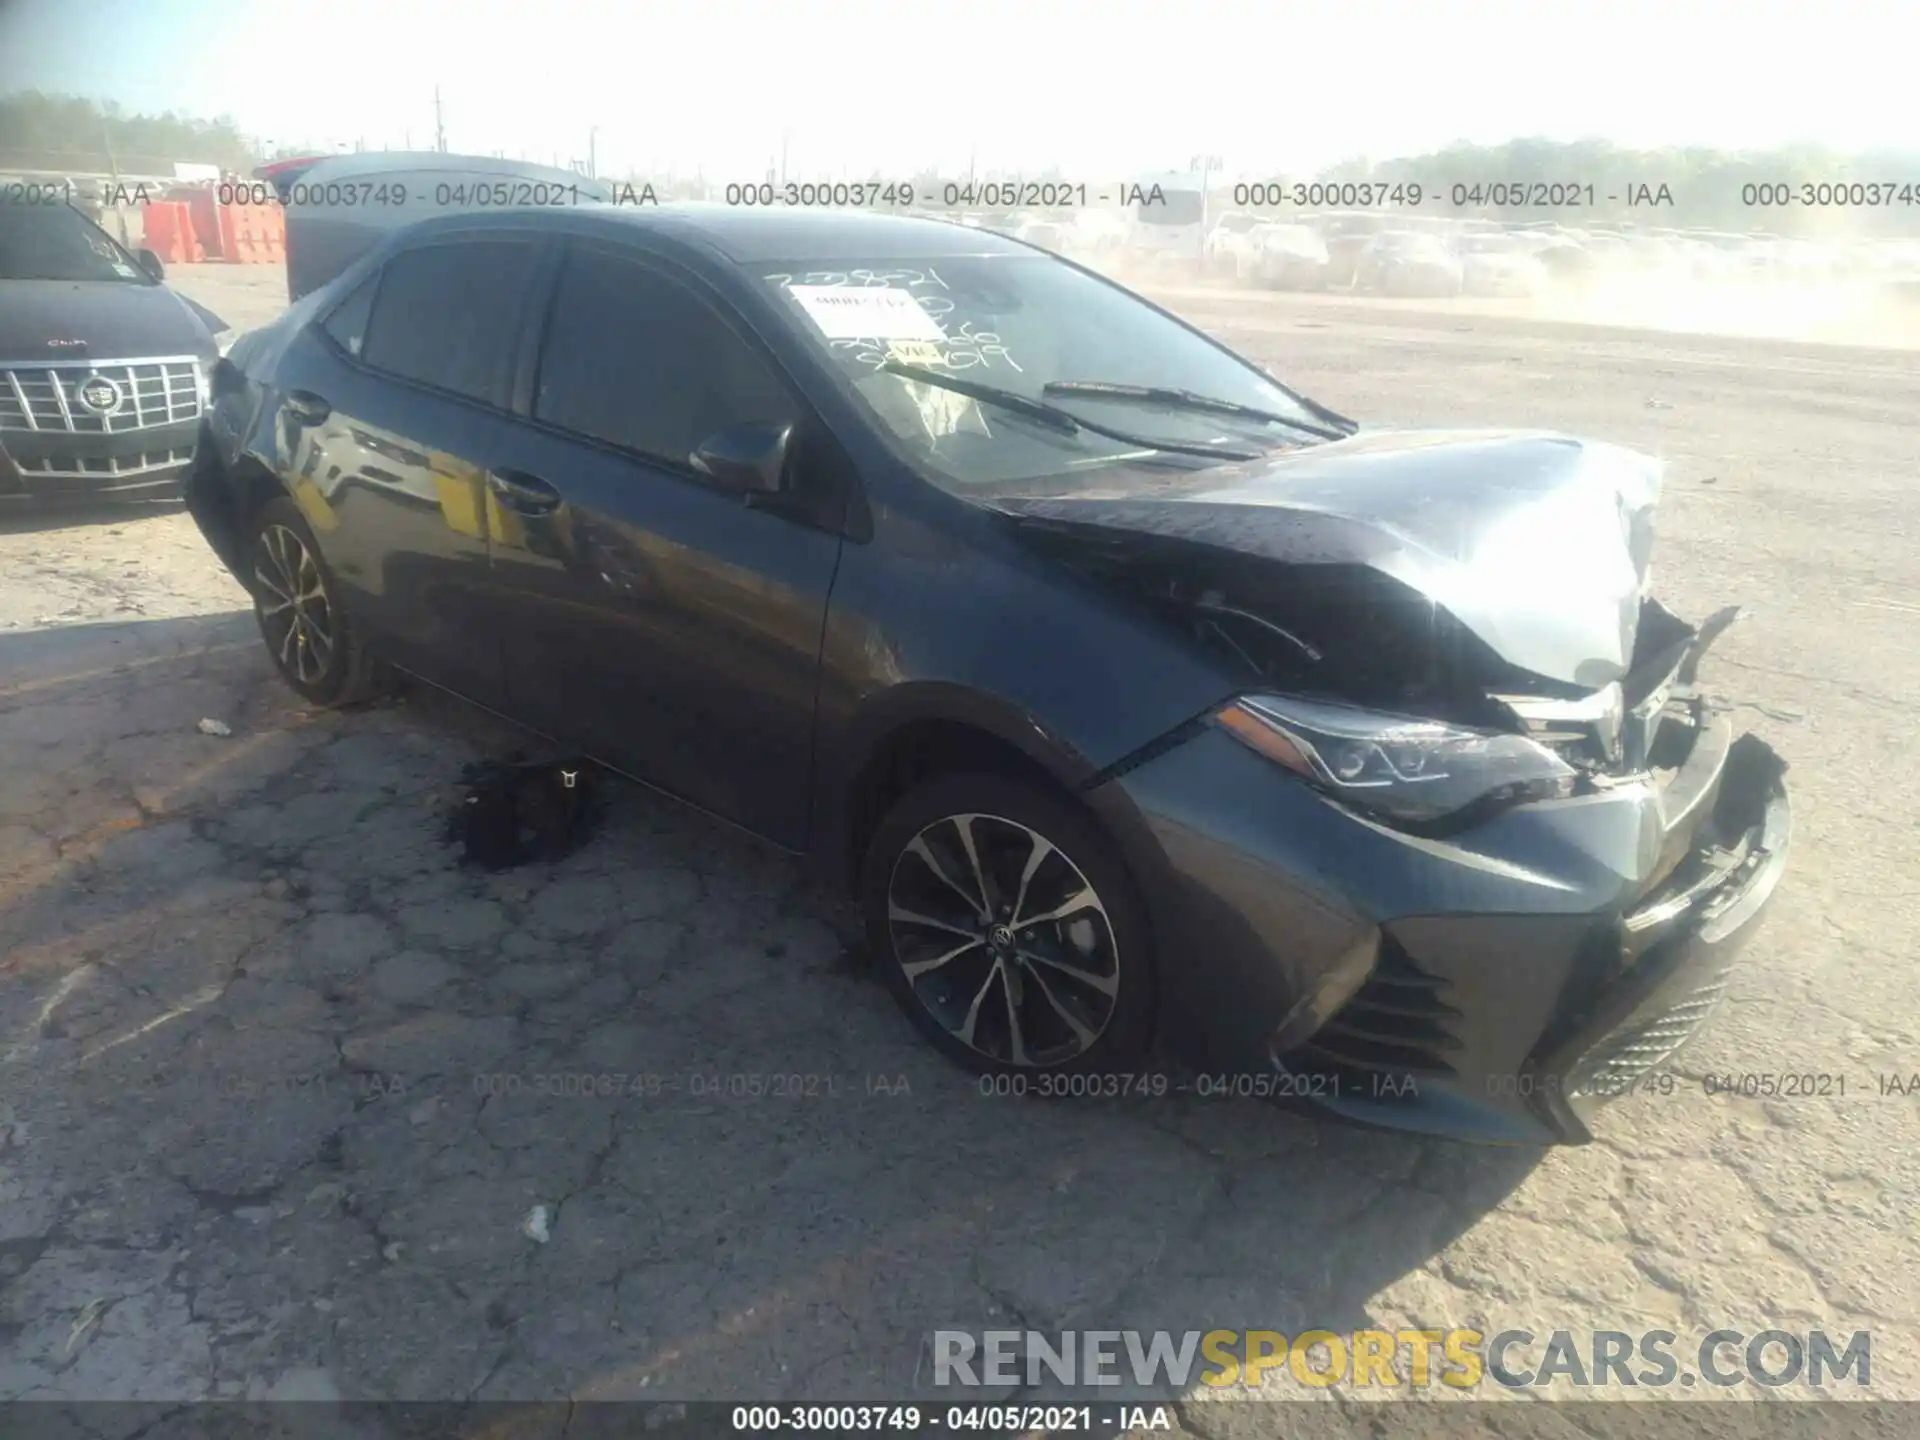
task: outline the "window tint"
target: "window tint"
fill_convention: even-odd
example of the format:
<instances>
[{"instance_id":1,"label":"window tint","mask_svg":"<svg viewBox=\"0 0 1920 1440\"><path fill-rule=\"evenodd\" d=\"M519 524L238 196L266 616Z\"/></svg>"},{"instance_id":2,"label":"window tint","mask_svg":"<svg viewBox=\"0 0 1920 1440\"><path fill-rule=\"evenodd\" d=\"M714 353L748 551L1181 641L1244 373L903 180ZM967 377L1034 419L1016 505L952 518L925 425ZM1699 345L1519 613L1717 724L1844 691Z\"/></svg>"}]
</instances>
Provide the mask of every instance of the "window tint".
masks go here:
<instances>
[{"instance_id":1,"label":"window tint","mask_svg":"<svg viewBox=\"0 0 1920 1440\"><path fill-rule=\"evenodd\" d=\"M366 363L387 372L473 398L498 402L501 396L522 299L532 273L535 247L527 241L487 240L437 245L401 253L385 265L363 349Z\"/></svg>"},{"instance_id":2,"label":"window tint","mask_svg":"<svg viewBox=\"0 0 1920 1440\"><path fill-rule=\"evenodd\" d=\"M569 255L555 297L540 364L534 411L536 417L575 432L682 465L703 441L729 424L752 422L791 423L797 418L794 403L773 370L719 316L679 282L632 261L580 248Z\"/></svg>"},{"instance_id":3,"label":"window tint","mask_svg":"<svg viewBox=\"0 0 1920 1440\"><path fill-rule=\"evenodd\" d=\"M377 272L365 279L325 320L322 329L351 356L360 358L378 276Z\"/></svg>"}]
</instances>

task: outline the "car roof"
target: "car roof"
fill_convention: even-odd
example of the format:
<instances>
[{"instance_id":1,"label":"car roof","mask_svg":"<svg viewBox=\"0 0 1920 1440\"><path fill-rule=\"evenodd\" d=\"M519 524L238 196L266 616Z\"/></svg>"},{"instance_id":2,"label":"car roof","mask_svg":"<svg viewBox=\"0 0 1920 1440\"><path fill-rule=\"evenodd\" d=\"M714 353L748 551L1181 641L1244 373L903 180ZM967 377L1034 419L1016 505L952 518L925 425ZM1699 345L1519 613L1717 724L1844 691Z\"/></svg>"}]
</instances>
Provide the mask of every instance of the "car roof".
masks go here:
<instances>
[{"instance_id":1,"label":"car roof","mask_svg":"<svg viewBox=\"0 0 1920 1440\"><path fill-rule=\"evenodd\" d=\"M709 202L631 203L623 199L623 203L493 209L431 218L418 223L408 234L455 233L463 229L496 227L504 218L528 226L617 237L648 234L705 245L741 265L797 260L813 262L924 259L988 255L1034 255L1033 247L991 231L933 218L849 211L740 207Z\"/></svg>"},{"instance_id":2,"label":"car roof","mask_svg":"<svg viewBox=\"0 0 1920 1440\"><path fill-rule=\"evenodd\" d=\"M578 184L582 189L602 189L608 184L570 171L529 161L434 151L382 151L378 152L356 152L313 158L299 176L301 181L311 184L345 181L362 177L396 176L411 172L434 173L462 172Z\"/></svg>"}]
</instances>

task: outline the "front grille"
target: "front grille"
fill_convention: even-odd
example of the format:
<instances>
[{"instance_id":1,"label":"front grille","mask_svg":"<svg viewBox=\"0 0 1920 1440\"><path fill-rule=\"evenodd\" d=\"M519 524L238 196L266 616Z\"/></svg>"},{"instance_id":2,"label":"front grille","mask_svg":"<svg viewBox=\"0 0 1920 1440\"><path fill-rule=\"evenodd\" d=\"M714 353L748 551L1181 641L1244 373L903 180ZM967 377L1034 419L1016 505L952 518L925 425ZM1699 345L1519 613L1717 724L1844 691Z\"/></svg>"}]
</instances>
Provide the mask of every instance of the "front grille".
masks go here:
<instances>
[{"instance_id":1,"label":"front grille","mask_svg":"<svg viewBox=\"0 0 1920 1440\"><path fill-rule=\"evenodd\" d=\"M115 434L198 419L203 405L202 375L199 361L190 356L98 362L64 361L39 364L16 363L0 368L0 431Z\"/></svg>"},{"instance_id":2,"label":"front grille","mask_svg":"<svg viewBox=\"0 0 1920 1440\"><path fill-rule=\"evenodd\" d=\"M1708 1020L1724 996L1732 969L1728 966L1656 1018L1608 1037L1577 1064L1567 1083L1571 1097L1613 1098L1630 1092L1636 1084L1677 1052Z\"/></svg>"},{"instance_id":3,"label":"front grille","mask_svg":"<svg viewBox=\"0 0 1920 1440\"><path fill-rule=\"evenodd\" d=\"M1456 1073L1446 1055L1461 1048L1450 1026L1461 1013L1443 1000L1450 983L1419 968L1401 947L1389 938L1383 942L1381 957L1372 974L1338 1012L1296 1050L1278 1058L1286 1070L1298 1075L1326 1076L1340 1081L1340 1088L1362 1093L1381 1076L1441 1078Z\"/></svg>"},{"instance_id":4,"label":"front grille","mask_svg":"<svg viewBox=\"0 0 1920 1440\"><path fill-rule=\"evenodd\" d=\"M128 478L187 464L193 457L193 446L147 451L115 458L83 457L58 461L49 458L16 460L15 464L23 476L36 479L76 480Z\"/></svg>"}]
</instances>

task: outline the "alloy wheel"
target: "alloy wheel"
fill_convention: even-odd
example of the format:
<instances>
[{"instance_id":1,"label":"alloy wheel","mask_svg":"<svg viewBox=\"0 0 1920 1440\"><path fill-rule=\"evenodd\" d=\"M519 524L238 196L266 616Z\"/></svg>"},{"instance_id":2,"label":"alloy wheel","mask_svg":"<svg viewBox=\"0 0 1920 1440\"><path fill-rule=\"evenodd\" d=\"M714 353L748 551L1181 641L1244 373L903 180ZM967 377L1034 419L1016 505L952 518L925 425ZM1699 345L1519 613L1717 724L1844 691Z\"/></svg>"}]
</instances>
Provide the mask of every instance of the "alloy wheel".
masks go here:
<instances>
[{"instance_id":1,"label":"alloy wheel","mask_svg":"<svg viewBox=\"0 0 1920 1440\"><path fill-rule=\"evenodd\" d=\"M269 645L283 671L306 685L316 684L325 676L335 654L336 638L332 608L317 561L299 536L287 527L276 522L261 529L253 575L256 587L256 608Z\"/></svg>"},{"instance_id":2,"label":"alloy wheel","mask_svg":"<svg viewBox=\"0 0 1920 1440\"><path fill-rule=\"evenodd\" d=\"M1113 1019L1120 989L1119 948L1107 909L1081 869L1058 847L1026 825L997 816L970 813L946 816L922 828L895 858L888 886L888 920L896 959L916 999L946 1032L981 1056L999 1065L1045 1069L1072 1061L1094 1045Z\"/></svg>"}]
</instances>

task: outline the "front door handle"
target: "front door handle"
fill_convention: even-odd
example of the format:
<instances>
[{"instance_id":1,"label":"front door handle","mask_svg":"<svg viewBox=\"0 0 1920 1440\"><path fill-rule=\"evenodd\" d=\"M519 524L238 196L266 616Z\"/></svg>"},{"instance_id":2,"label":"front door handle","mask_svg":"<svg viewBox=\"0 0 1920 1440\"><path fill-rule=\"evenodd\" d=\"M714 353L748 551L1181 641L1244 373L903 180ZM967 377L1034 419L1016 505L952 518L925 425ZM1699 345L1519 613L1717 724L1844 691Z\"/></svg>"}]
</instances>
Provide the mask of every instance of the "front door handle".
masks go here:
<instances>
[{"instance_id":1,"label":"front door handle","mask_svg":"<svg viewBox=\"0 0 1920 1440\"><path fill-rule=\"evenodd\" d=\"M332 413L330 403L323 397L310 391L294 390L286 395L283 403L287 412L303 425L318 425L324 423Z\"/></svg>"},{"instance_id":2,"label":"front door handle","mask_svg":"<svg viewBox=\"0 0 1920 1440\"><path fill-rule=\"evenodd\" d=\"M524 515L543 515L557 509L563 501L560 492L547 481L519 470L503 469L488 472L487 483L492 491L507 508Z\"/></svg>"}]
</instances>

